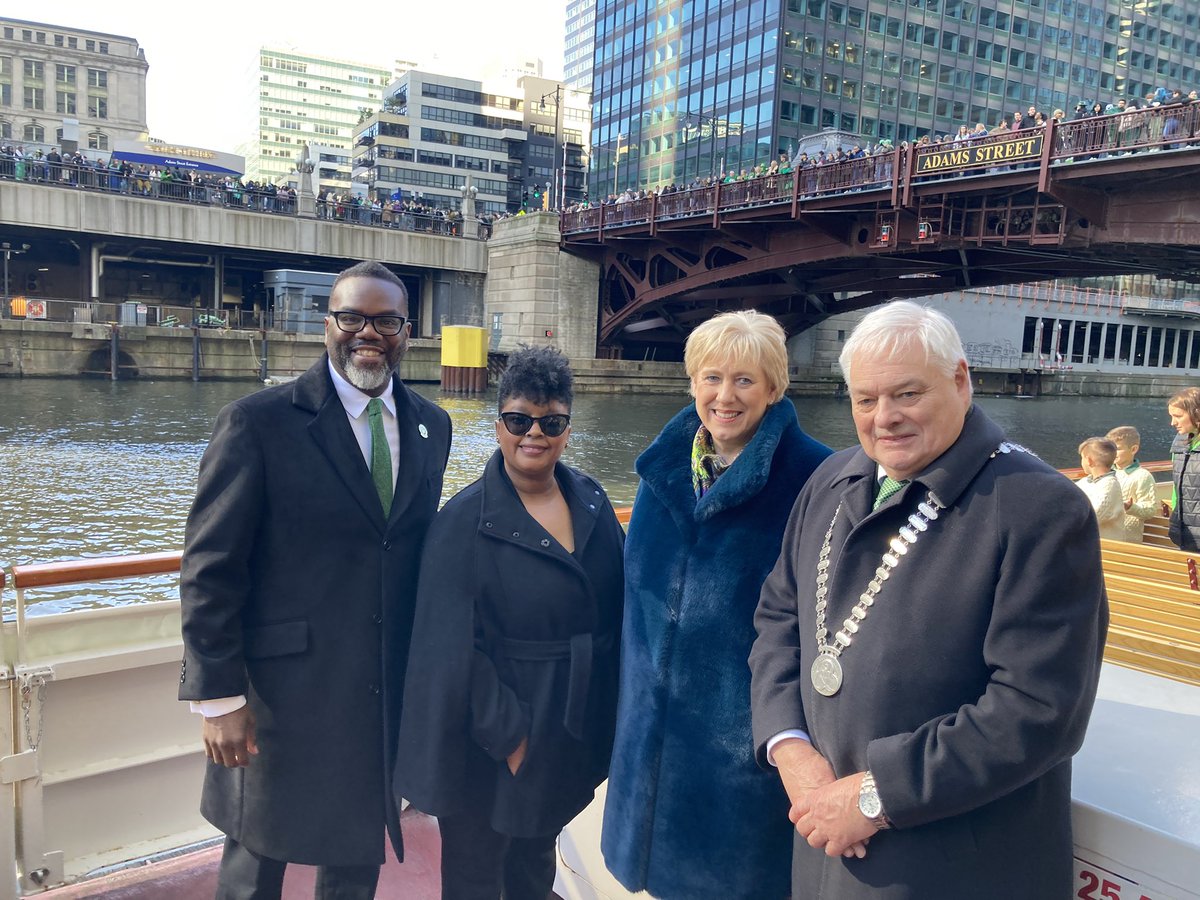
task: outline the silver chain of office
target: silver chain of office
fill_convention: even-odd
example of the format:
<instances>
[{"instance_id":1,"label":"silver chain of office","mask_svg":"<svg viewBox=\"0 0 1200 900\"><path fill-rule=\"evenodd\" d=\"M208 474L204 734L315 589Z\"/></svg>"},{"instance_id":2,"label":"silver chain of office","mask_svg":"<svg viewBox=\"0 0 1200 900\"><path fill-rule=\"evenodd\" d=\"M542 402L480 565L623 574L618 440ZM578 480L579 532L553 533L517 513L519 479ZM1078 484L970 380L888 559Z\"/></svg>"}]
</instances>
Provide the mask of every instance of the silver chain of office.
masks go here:
<instances>
[{"instance_id":1,"label":"silver chain of office","mask_svg":"<svg viewBox=\"0 0 1200 900\"><path fill-rule=\"evenodd\" d=\"M832 535L843 504L838 504L824 537L818 560L815 591L816 631L818 654L812 666L810 676L815 689L824 696L833 696L841 689L843 674L839 658L844 650L849 647L886 582L909 550L928 529L931 522L938 519L940 510L945 508L930 491L918 505L917 512L908 517L908 524L900 528L897 537L892 538L872 578L836 634L832 643L828 642L829 631L826 625L827 598ZM1034 454L1022 446L1009 442L1002 442L989 456L989 461L998 455L1016 451Z\"/></svg>"}]
</instances>

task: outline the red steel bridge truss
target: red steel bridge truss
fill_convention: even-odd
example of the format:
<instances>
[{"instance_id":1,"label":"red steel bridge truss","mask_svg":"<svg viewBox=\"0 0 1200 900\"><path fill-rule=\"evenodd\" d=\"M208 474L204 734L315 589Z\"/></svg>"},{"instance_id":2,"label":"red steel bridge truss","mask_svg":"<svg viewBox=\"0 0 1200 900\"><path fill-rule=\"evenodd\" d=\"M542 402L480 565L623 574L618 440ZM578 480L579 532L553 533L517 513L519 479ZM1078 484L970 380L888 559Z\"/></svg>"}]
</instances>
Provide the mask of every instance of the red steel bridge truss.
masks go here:
<instances>
[{"instance_id":1,"label":"red steel bridge truss","mask_svg":"<svg viewBox=\"0 0 1200 900\"><path fill-rule=\"evenodd\" d=\"M775 315L792 335L835 313L866 308L894 298L1021 282L1142 272L1200 282L1200 105L1192 104L1058 123L963 143L900 147L890 153L726 184L667 193L562 213L562 248L601 262L599 355L679 357L679 345L696 324L724 310L755 308Z\"/></svg>"}]
</instances>

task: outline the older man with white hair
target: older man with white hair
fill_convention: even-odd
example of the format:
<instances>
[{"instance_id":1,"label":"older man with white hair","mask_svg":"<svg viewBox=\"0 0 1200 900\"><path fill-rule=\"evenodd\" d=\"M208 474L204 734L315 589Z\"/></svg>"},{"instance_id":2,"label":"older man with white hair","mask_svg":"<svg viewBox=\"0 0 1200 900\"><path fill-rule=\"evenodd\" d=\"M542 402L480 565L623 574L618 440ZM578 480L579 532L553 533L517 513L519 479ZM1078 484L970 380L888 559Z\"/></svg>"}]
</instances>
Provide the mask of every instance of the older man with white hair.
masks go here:
<instances>
[{"instance_id":1,"label":"older man with white hair","mask_svg":"<svg viewBox=\"0 0 1200 900\"><path fill-rule=\"evenodd\" d=\"M1058 900L1071 892L1070 759L1082 742L1095 694L1108 618L1095 518L1087 499L1062 475L1016 444L973 403L970 376L958 334L946 315L902 300L869 313L848 341L841 357L860 445L829 457L807 482L792 511L780 557L761 594L751 664L754 739L760 764L776 766L790 798L794 826L793 896L806 898L916 900Z\"/></svg>"}]
</instances>

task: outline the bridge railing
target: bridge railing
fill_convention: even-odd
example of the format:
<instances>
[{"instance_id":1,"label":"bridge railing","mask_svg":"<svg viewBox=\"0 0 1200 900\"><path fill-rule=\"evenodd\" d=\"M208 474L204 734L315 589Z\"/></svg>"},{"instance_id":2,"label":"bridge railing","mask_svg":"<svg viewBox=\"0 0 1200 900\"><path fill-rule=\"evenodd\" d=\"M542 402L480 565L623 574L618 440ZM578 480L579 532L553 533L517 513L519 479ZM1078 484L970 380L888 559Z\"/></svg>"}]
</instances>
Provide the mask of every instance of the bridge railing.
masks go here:
<instances>
[{"instance_id":1,"label":"bridge railing","mask_svg":"<svg viewBox=\"0 0 1200 900\"><path fill-rule=\"evenodd\" d=\"M153 177L148 172L121 170L70 161L53 162L45 158L16 158L0 153L0 181L9 180L58 188L121 195L140 199L159 200L277 215L296 216L298 207L294 193L273 191L208 176L199 180ZM355 205L346 201L317 199L315 212L318 218L344 223L487 241L491 235L491 223L482 221L467 221L458 216L448 217L439 211L418 211Z\"/></svg>"},{"instance_id":2,"label":"bridge railing","mask_svg":"<svg viewBox=\"0 0 1200 900\"><path fill-rule=\"evenodd\" d=\"M1075 161L1117 154L1178 148L1196 141L1200 128L1200 104L1190 103L1136 110L1060 123L1055 130L1056 143L1054 153L1056 160Z\"/></svg>"},{"instance_id":3,"label":"bridge railing","mask_svg":"<svg viewBox=\"0 0 1200 900\"><path fill-rule=\"evenodd\" d=\"M845 161L806 166L786 175L767 175L723 184L680 189L655 197L564 211L561 218L562 234L571 235L662 220L711 215L762 205L778 205L889 187L897 205L910 205L914 183L1025 169L1040 171L1037 183L1044 190L1049 167L1072 164L1129 153L1174 150L1200 145L1200 103L1184 103L1061 122L968 139L899 147L893 151Z\"/></svg>"}]
</instances>

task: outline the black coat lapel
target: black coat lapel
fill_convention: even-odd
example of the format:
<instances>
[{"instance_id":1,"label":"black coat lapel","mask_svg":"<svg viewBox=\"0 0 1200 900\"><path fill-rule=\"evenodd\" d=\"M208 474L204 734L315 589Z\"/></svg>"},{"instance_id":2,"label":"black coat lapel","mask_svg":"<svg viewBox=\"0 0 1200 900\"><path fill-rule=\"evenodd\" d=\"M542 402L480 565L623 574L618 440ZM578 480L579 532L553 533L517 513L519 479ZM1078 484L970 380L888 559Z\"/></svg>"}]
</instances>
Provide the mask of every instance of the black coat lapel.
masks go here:
<instances>
[{"instance_id":1,"label":"black coat lapel","mask_svg":"<svg viewBox=\"0 0 1200 900\"><path fill-rule=\"evenodd\" d=\"M418 406L413 401L408 388L396 377L393 383L393 395L395 400L399 441L399 466L389 521L395 521L413 500L426 477L426 464L429 458L428 450L432 424L420 421Z\"/></svg>"},{"instance_id":2,"label":"black coat lapel","mask_svg":"<svg viewBox=\"0 0 1200 900\"><path fill-rule=\"evenodd\" d=\"M360 505L374 527L382 534L385 525L382 507L361 450L350 426L345 409L333 385L327 369L327 356L299 377L293 396L294 404L316 413L308 428L310 435L346 485L348 491Z\"/></svg>"}]
</instances>

